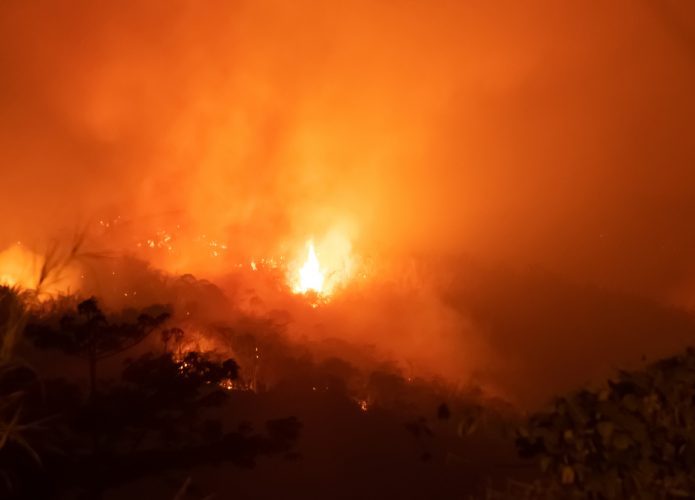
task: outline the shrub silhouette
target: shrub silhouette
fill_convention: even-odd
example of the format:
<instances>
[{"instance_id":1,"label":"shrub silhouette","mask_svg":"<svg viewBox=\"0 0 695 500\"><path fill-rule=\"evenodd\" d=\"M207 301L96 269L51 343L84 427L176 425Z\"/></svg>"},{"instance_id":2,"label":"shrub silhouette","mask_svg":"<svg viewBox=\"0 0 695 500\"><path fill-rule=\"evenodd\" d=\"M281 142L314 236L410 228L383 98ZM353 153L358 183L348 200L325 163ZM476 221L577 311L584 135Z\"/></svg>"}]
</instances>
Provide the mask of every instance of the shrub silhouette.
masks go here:
<instances>
[{"instance_id":1,"label":"shrub silhouette","mask_svg":"<svg viewBox=\"0 0 695 500\"><path fill-rule=\"evenodd\" d=\"M695 350L691 349L684 353L652 364L642 371L622 372L601 391L584 390L557 400L552 410L532 416L527 425L519 431L517 445L522 456L536 459L548 476L550 486L556 497L622 499L690 498L695 488Z\"/></svg>"}]
</instances>

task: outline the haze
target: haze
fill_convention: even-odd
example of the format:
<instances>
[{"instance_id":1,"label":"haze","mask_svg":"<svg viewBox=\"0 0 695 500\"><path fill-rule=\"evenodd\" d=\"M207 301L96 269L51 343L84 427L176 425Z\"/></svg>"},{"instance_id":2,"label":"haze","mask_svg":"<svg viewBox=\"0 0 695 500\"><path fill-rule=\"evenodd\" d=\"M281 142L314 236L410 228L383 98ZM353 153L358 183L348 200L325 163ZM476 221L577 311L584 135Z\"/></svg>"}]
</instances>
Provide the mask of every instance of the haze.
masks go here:
<instances>
[{"instance_id":1,"label":"haze","mask_svg":"<svg viewBox=\"0 0 695 500\"><path fill-rule=\"evenodd\" d=\"M175 235L176 251L146 254L154 268L215 278L229 274L231 263L301 249L308 238L338 232L348 240L354 253L404 280L408 261L415 264L416 299L409 291L384 301L381 288L371 294L364 314L356 314L347 297L336 309L319 313L342 337L366 341L389 328L380 311L418 311L394 333L374 342L392 345L402 342L408 357L434 346L423 358L446 376L486 377L506 395L534 393L550 371L572 371L571 386L595 374L585 361L598 355L602 368L616 362L624 341L632 357L671 350L694 331L686 309L695 307L695 93L695 6L686 2L655 0L603 2L358 1L352 2L267 1L190 3L180 2L5 1L0 6L0 210L0 248L21 241L39 252L50 238L63 238L86 226L98 233L106 220L119 226L100 242L116 253L137 252L136 245L163 229ZM660 339L643 315L674 318L676 339ZM225 259L215 259L200 249L199 240L225 242ZM603 347L582 348L589 338L605 339L616 331ZM617 304L614 317L592 304ZM510 381L510 373L523 373L528 378ZM558 352L559 339L572 339ZM524 362L509 361L524 351ZM550 380L544 396L558 383Z\"/></svg>"}]
</instances>

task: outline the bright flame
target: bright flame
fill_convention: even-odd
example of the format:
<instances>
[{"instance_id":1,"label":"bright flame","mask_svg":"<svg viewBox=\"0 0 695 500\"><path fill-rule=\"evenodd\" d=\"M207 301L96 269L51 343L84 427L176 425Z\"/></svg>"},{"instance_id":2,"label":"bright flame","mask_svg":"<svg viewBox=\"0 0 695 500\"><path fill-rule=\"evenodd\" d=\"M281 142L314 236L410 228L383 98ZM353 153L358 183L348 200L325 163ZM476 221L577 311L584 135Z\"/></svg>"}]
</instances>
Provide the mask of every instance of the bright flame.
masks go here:
<instances>
[{"instance_id":1,"label":"bright flame","mask_svg":"<svg viewBox=\"0 0 695 500\"><path fill-rule=\"evenodd\" d=\"M319 262L315 251L313 241L309 241L308 246L308 253L306 261L299 271L299 282L295 288L295 292L300 293L305 293L311 290L317 293L323 292L324 276L321 270Z\"/></svg>"},{"instance_id":2,"label":"bright flame","mask_svg":"<svg viewBox=\"0 0 695 500\"><path fill-rule=\"evenodd\" d=\"M39 256L17 244L7 248L0 253L0 285L5 286L18 286L24 289L35 289L39 276L41 260Z\"/></svg>"},{"instance_id":3,"label":"bright flame","mask_svg":"<svg viewBox=\"0 0 695 500\"><path fill-rule=\"evenodd\" d=\"M17 287L23 290L33 290L39 293L41 299L52 295L66 292L77 282L78 270L73 263L56 268L47 276L41 277L42 267L45 261L45 257L41 257L18 242L18 243L0 251L0 286Z\"/></svg>"},{"instance_id":4,"label":"bright flame","mask_svg":"<svg viewBox=\"0 0 695 500\"><path fill-rule=\"evenodd\" d=\"M325 303L339 291L345 288L352 277L355 268L354 259L351 254L352 247L350 242L339 230L332 230L317 240L312 238L305 245L305 253L301 253L289 261L287 268L287 280L293 292L297 294L305 294L312 291L316 296L311 306L316 308L319 303Z\"/></svg>"}]
</instances>

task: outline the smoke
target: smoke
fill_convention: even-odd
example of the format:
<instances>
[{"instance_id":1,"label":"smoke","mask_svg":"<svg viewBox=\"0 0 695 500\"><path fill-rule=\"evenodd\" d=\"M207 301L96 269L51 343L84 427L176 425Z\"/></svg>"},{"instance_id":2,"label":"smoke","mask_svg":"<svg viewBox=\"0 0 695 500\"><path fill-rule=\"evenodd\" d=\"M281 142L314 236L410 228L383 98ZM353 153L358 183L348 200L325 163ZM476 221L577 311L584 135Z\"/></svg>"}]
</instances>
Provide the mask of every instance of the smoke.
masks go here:
<instances>
[{"instance_id":1,"label":"smoke","mask_svg":"<svg viewBox=\"0 0 695 500\"><path fill-rule=\"evenodd\" d=\"M689 224L695 214L694 123L695 50L692 41L695 11L681 3L644 1L605 4L536 2L324 2L159 2L9 1L0 6L0 169L1 247L19 240L40 252L45 242L88 227L104 250L144 255L156 268L217 278L229 273L233 262L295 253L309 238L339 232L357 255L401 275L401 263L419 255L427 262L445 255L470 255L474 260L519 270L540 268L556 274L559 280L637 295L659 302L693 305L695 236ZM337 307L325 323L337 336L382 336L384 346L404 345L402 352L441 367L441 373L470 375L506 361L493 353L487 325L475 323L469 304L443 302L442 281L470 279L467 269L433 267L436 277L418 272L415 289L381 296L375 291L364 314Z\"/></svg>"}]
</instances>

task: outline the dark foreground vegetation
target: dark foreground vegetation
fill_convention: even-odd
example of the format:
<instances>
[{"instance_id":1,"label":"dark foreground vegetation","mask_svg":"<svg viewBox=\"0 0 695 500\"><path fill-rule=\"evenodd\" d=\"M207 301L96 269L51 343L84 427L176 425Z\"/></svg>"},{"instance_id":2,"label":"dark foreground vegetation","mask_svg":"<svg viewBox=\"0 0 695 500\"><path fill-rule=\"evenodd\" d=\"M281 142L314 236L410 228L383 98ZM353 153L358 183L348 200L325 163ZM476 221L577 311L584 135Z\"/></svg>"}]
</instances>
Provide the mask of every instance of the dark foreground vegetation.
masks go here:
<instances>
[{"instance_id":1,"label":"dark foreground vegetation","mask_svg":"<svg viewBox=\"0 0 695 500\"><path fill-rule=\"evenodd\" d=\"M229 397L225 387L238 379L238 366L233 359L221 359L191 350L178 360L164 347L184 334L180 329L163 327L169 316L163 308L154 308L142 312L126 311L119 317L106 317L94 299L85 300L69 311L26 311L15 291L4 288L0 290L5 347L0 372L0 498L100 498L109 488L168 469L184 469L207 463L229 462L244 467L251 467L259 455L288 455L299 434L300 422L291 417L268 421L264 430L258 432L248 425L227 430L211 410L223 407ZM34 367L14 355L21 338L36 348L53 351L74 360L85 372L83 377L45 377ZM106 359L130 352L151 335L160 336L162 348L125 359L121 370L100 373L100 368ZM9 336L19 327L23 335Z\"/></svg>"},{"instance_id":2,"label":"dark foreground vegetation","mask_svg":"<svg viewBox=\"0 0 695 500\"><path fill-rule=\"evenodd\" d=\"M172 310L159 306L107 315L94 298L80 301L68 297L39 306L30 293L0 287L0 323L2 327L2 357L0 361L0 498L120 498L131 494L133 483L164 498L228 498L225 483L205 468L221 466L250 471L261 458L291 472L297 463L318 468L310 443L301 448L300 431L336 426L320 433L323 448L357 440L385 470L374 472L374 482L388 470L420 464L423 483L432 482L430 494L402 489L399 498L576 499L653 499L692 498L695 486L695 351L689 351L634 372L622 372L603 387L558 398L550 410L523 418L506 406L470 394L464 398L434 383L407 379L390 368L373 371L356 385L357 369L336 357L317 363L277 339L222 326L218 333L232 343L238 360L213 352L182 348L187 334L173 323ZM355 464L365 456L337 456L332 463L316 454L328 469L363 470ZM384 450L383 430L391 425L409 445L401 451ZM320 497L345 478L325 478L319 473L310 489ZM150 489L151 479L173 473L173 489ZM261 350L279 370L275 374L258 371L258 354ZM273 488L257 483L255 493L236 492L237 498L268 497ZM256 412L260 407L276 414L259 427ZM195 469L204 480L202 486L192 485L190 476ZM364 491L364 498L384 497L376 485L374 491ZM273 382L274 390L264 389L262 379ZM507 454L515 447L522 461ZM286 490L285 497L299 497Z\"/></svg>"},{"instance_id":3,"label":"dark foreground vegetation","mask_svg":"<svg viewBox=\"0 0 695 500\"><path fill-rule=\"evenodd\" d=\"M517 443L522 456L537 459L543 471L547 473L542 490L528 494L548 498L635 499L693 498L695 494L695 350L690 349L683 354L659 361L638 372L622 372L602 390L582 390L570 396L557 399L552 410L532 416L527 425L520 430Z\"/></svg>"}]
</instances>

